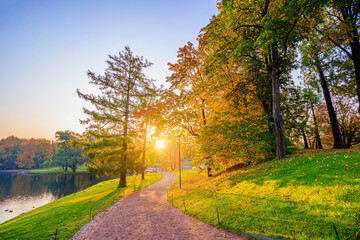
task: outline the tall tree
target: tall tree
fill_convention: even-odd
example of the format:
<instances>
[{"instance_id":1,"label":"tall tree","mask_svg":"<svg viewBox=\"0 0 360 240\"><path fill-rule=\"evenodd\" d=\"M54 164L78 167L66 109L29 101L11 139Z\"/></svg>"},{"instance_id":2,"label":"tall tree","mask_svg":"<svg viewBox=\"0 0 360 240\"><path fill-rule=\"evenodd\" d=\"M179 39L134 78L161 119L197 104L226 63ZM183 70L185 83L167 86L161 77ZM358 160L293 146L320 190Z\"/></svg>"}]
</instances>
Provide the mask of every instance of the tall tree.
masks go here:
<instances>
[{"instance_id":1,"label":"tall tree","mask_svg":"<svg viewBox=\"0 0 360 240\"><path fill-rule=\"evenodd\" d=\"M308 28L305 17L314 13L318 1L282 1L270 0L258 1L230 0L221 1L220 14L215 18L223 20L218 21L224 30L214 31L218 42L220 44L214 52L223 52L222 57L230 54L230 58L234 59L243 58L249 58L263 65L262 69L266 72L267 81L271 81L272 97L272 111L276 144L276 154L277 158L282 158L286 157L285 142L282 123L280 103L280 90L285 78L289 75L296 54L295 50L298 42L301 38ZM247 66L242 64L239 68L240 72ZM220 39L217 32L223 32ZM236 64L236 60L231 63Z\"/></svg>"},{"instance_id":2,"label":"tall tree","mask_svg":"<svg viewBox=\"0 0 360 240\"><path fill-rule=\"evenodd\" d=\"M321 141L319 129L318 122L315 111L315 107L319 102L319 95L314 93L312 89L308 86L305 90L305 96L312 114L313 118L314 129L315 139L315 147L319 149L323 149L322 143Z\"/></svg>"},{"instance_id":3,"label":"tall tree","mask_svg":"<svg viewBox=\"0 0 360 240\"><path fill-rule=\"evenodd\" d=\"M323 38L322 40L329 41L346 54L353 63L353 68L355 71L355 81L356 87L355 91L358 99L359 105L358 111L360 112L360 38L359 34L360 28L360 2L357 0L329 0L325 6L326 20L323 25L316 29L322 34Z\"/></svg>"},{"instance_id":4,"label":"tall tree","mask_svg":"<svg viewBox=\"0 0 360 240\"><path fill-rule=\"evenodd\" d=\"M309 41L304 41L303 45L301 49L303 53L302 61L303 65L315 71L318 75L318 80L322 90L328 111L329 116L334 140L333 148L337 148L341 149L346 148L342 138L338 121L335 109L333 105L331 95L327 78L325 72L329 68L328 72L331 72L331 67L328 58L331 53L329 49L324 48L315 36L313 37L315 38Z\"/></svg>"},{"instance_id":5,"label":"tall tree","mask_svg":"<svg viewBox=\"0 0 360 240\"><path fill-rule=\"evenodd\" d=\"M170 69L173 73L166 79L170 86L169 88L163 91L162 98L165 108L164 114L166 114L168 125L176 126L183 129L191 138L198 138L201 132L201 130L207 123L207 99L208 95L206 89L210 88L205 86L206 82L204 71L204 63L205 53L202 49L196 48L190 41L186 45L179 49L177 57L179 58L175 64L168 63ZM211 169L209 165L207 165L209 174ZM202 157L206 159L207 155Z\"/></svg>"},{"instance_id":6,"label":"tall tree","mask_svg":"<svg viewBox=\"0 0 360 240\"><path fill-rule=\"evenodd\" d=\"M128 153L128 145L131 140L131 134L134 116L144 98L155 94L155 87L153 81L146 76L143 72L144 69L149 67L153 64L142 57L134 56L129 46L125 46L125 49L117 55L109 55L109 58L106 62L108 66L103 75L96 75L94 72L88 71L88 76L90 79L90 83L98 87L101 92L99 95L89 94L85 94L77 90L78 96L83 99L91 103L96 109L94 110L84 109L84 111L89 117L81 122L88 125L87 132L91 135L96 132L95 140L100 140L103 136L116 141L121 141L122 145L121 150L116 143L112 150L121 155L121 159L117 157L118 166L114 167L120 176L119 187L126 187L126 175L128 167L129 154ZM116 135L120 136L120 138L111 137Z\"/></svg>"}]
</instances>

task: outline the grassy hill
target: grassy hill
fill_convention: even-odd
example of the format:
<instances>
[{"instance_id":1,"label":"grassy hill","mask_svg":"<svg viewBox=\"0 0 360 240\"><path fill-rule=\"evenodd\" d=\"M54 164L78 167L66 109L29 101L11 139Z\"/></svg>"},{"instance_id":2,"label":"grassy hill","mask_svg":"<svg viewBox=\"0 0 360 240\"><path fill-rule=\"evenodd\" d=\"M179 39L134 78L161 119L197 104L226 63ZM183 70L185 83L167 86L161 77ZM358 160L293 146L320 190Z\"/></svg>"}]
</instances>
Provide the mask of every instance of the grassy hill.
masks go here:
<instances>
[{"instance_id":1,"label":"grassy hill","mask_svg":"<svg viewBox=\"0 0 360 240\"><path fill-rule=\"evenodd\" d=\"M193 170L184 171L182 175L182 190L178 190L178 181L173 185L168 194L168 202L186 213L212 225L240 234L249 233L294 239L336 239L335 227L340 239L360 239L360 151L313 151L309 150L282 160L275 160L254 166L250 166L233 172L227 172L217 177L209 178Z\"/></svg>"},{"instance_id":2,"label":"grassy hill","mask_svg":"<svg viewBox=\"0 0 360 240\"><path fill-rule=\"evenodd\" d=\"M145 180L142 181L140 175L127 177L127 181L128 187L119 189L117 187L119 179L116 179L102 182L75 194L72 194L18 216L4 223L0 224L0 239L55 239L55 234L57 239L69 239L83 226L89 222L99 213L104 211L120 199L161 179L161 174L157 173L151 173L145 175Z\"/></svg>"}]
</instances>

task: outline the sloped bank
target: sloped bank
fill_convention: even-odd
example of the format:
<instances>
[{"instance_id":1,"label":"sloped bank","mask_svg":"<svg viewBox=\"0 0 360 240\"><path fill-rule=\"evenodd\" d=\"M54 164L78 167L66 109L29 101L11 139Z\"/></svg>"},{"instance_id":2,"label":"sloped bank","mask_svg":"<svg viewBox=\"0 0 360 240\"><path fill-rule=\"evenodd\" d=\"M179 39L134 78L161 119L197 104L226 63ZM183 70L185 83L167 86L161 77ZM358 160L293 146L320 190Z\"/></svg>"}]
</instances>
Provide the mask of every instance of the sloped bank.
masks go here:
<instances>
[{"instance_id":1,"label":"sloped bank","mask_svg":"<svg viewBox=\"0 0 360 240\"><path fill-rule=\"evenodd\" d=\"M344 150L346 151L326 151L318 152L308 151L301 155L297 155L281 160L277 160L227 173L211 178L199 175L193 170L182 173L182 190L179 190L178 181L173 185L168 193L168 202L187 214L207 223L240 234L244 232L275 237L295 239L336 239L336 233L342 239L360 239L360 170L360 153L356 151Z\"/></svg>"},{"instance_id":2,"label":"sloped bank","mask_svg":"<svg viewBox=\"0 0 360 240\"><path fill-rule=\"evenodd\" d=\"M97 214L102 212L124 197L161 179L161 174L157 173L146 174L145 180L141 181L141 175L127 177L128 187L120 189L116 188L118 184L118 179L111 180L102 182L75 194L72 194L14 218L0 225L0 239L54 239L55 237L59 239L69 239L83 226L93 219Z\"/></svg>"}]
</instances>

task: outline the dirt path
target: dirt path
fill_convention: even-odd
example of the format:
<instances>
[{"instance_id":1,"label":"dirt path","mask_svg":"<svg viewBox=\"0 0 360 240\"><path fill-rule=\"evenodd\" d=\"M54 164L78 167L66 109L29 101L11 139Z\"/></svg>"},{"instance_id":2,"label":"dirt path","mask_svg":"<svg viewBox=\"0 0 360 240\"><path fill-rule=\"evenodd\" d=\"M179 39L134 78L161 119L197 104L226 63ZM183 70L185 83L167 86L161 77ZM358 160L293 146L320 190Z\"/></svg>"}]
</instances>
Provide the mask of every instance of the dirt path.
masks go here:
<instances>
[{"instance_id":1,"label":"dirt path","mask_svg":"<svg viewBox=\"0 0 360 240\"><path fill-rule=\"evenodd\" d=\"M167 192L170 186L176 181L177 177L171 173L162 173L162 179L154 184L147 187L132 194L125 199L120 201L116 204L100 217L82 228L72 239L92 239L96 240L103 239L183 239L245 239L245 238L217 229L183 213L170 205L167 201Z\"/></svg>"}]
</instances>

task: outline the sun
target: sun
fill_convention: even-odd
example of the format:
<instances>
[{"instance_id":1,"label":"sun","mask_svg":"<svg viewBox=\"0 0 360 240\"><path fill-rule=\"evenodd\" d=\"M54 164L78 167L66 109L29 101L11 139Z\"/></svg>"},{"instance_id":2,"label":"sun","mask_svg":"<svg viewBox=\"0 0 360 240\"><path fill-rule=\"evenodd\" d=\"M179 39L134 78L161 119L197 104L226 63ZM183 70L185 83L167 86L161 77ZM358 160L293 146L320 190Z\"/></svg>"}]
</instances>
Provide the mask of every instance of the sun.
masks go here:
<instances>
[{"instance_id":1,"label":"sun","mask_svg":"<svg viewBox=\"0 0 360 240\"><path fill-rule=\"evenodd\" d=\"M165 147L165 142L162 140L157 140L156 145L157 148L161 149Z\"/></svg>"}]
</instances>

